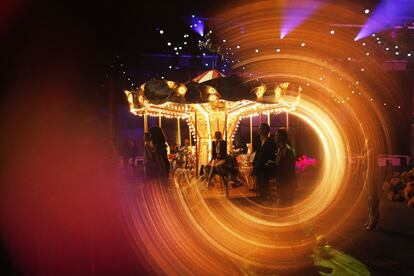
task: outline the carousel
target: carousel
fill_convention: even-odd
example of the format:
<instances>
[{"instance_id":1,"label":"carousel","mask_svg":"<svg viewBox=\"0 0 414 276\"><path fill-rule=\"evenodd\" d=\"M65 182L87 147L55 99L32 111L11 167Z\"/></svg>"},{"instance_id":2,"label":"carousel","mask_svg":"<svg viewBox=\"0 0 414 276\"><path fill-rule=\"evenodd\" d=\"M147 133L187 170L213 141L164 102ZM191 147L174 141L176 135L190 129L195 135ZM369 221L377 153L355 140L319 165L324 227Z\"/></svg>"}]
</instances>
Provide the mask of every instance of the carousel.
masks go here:
<instances>
[{"instance_id":1,"label":"carousel","mask_svg":"<svg viewBox=\"0 0 414 276\"><path fill-rule=\"evenodd\" d=\"M177 145L181 145L180 122L182 118L187 124L191 136L195 142L194 147L195 163L195 171L197 175L201 165L207 164L211 158L211 148L213 135L217 131L222 132L228 149L233 150L234 136L242 118L250 118L250 142L247 146L249 151L252 151L253 138L252 127L252 118L257 116L270 124L270 115L284 112L288 115L295 107L300 99L302 89L300 85L287 82L267 83L257 80L245 79L236 75L227 77L215 70L210 70L185 83L169 80L161 80L153 79L143 84L138 89L125 91L129 105L130 112L138 116L143 116L144 122L144 132L148 131L148 116L158 117L160 126L162 118L172 118L177 120Z\"/></svg>"}]
</instances>

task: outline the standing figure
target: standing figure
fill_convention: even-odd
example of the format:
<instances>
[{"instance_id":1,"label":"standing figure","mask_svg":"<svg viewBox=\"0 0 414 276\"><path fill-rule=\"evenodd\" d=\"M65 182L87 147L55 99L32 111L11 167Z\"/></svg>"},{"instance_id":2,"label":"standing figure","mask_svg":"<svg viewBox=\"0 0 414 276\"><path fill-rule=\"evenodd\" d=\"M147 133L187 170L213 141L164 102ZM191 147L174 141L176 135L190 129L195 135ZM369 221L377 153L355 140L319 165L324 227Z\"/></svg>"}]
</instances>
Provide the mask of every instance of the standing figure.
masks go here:
<instances>
[{"instance_id":1,"label":"standing figure","mask_svg":"<svg viewBox=\"0 0 414 276\"><path fill-rule=\"evenodd\" d=\"M294 196L297 186L296 180L295 165L295 152L292 146L288 142L288 134L286 130L280 127L276 133L275 140L276 138L276 159L275 163L276 167L276 183L279 199L280 205L284 206L289 206L293 204Z\"/></svg>"},{"instance_id":2,"label":"standing figure","mask_svg":"<svg viewBox=\"0 0 414 276\"><path fill-rule=\"evenodd\" d=\"M208 186L210 186L210 183L214 174L215 173L219 173L223 172L221 167L225 164L227 155L227 147L226 143L227 142L222 139L222 134L220 131L216 131L215 134L215 141L212 142L212 153L211 168L209 174L208 182Z\"/></svg>"},{"instance_id":3,"label":"standing figure","mask_svg":"<svg viewBox=\"0 0 414 276\"><path fill-rule=\"evenodd\" d=\"M266 164L275 160L275 145L274 140L269 138L270 128L267 123L262 123L259 128L260 145L257 149L253 162L253 174L255 175L256 179L257 188L259 192L259 198L262 202L267 199L269 191L269 182L272 172L272 168Z\"/></svg>"},{"instance_id":4,"label":"standing figure","mask_svg":"<svg viewBox=\"0 0 414 276\"><path fill-rule=\"evenodd\" d=\"M147 155L148 157L145 163L148 164L148 170L146 174L148 178L158 179L162 182L167 183L169 175L170 167L169 161L167 155L167 149L166 140L161 127L155 126L149 129L150 138L150 142L148 148Z\"/></svg>"}]
</instances>

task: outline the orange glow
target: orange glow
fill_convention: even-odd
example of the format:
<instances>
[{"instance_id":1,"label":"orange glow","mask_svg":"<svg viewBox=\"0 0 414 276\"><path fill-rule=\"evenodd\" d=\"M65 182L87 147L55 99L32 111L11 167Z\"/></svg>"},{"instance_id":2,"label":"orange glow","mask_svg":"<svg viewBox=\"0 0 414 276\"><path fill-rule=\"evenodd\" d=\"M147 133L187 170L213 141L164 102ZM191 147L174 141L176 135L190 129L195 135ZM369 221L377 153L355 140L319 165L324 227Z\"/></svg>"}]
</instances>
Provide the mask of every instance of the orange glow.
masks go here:
<instances>
[{"instance_id":1,"label":"orange glow","mask_svg":"<svg viewBox=\"0 0 414 276\"><path fill-rule=\"evenodd\" d=\"M285 1L265 1L255 2L247 1L214 13L221 20L212 26L220 41L225 38L227 46L234 49L234 59L241 61L234 64L232 69L238 73L249 72L266 85L282 83L274 88L274 98L286 104L277 107L276 113L286 111L306 122L318 136L322 149L322 167L317 186L305 199L288 208L252 205L242 209L228 199L214 200L204 198L202 185L193 179L183 182L175 179L174 189L167 192L157 186L149 185L147 193L140 194L136 202L130 203L131 233L143 245L151 260L160 272L168 274L244 274L292 269L306 264L306 259L318 235L324 235L330 238L338 237L342 227L348 223L350 218L365 210L356 209L357 202L364 198L364 190L372 184L376 170L377 154L391 151L392 146L391 131L387 112L382 109L383 101L398 102L398 96L393 93L396 83L381 68L380 58L372 53L361 71L357 64L343 65L350 57L357 59L367 58L365 48L352 40L357 30L336 28L334 37L329 31L331 22L364 22L364 16L356 12L362 9L327 3L308 20L281 40L277 34L278 26ZM229 116L243 117L258 111L260 103L246 105L239 111L229 112ZM255 91L258 98L264 95L264 89ZM214 101L218 98L213 93L209 95L209 101ZM287 90L290 84L296 84L298 89ZM348 205L345 212L339 207L344 204ZM354 154L360 157L352 164ZM148 221L144 226L140 221ZM321 224L325 227L314 227Z\"/></svg>"}]
</instances>

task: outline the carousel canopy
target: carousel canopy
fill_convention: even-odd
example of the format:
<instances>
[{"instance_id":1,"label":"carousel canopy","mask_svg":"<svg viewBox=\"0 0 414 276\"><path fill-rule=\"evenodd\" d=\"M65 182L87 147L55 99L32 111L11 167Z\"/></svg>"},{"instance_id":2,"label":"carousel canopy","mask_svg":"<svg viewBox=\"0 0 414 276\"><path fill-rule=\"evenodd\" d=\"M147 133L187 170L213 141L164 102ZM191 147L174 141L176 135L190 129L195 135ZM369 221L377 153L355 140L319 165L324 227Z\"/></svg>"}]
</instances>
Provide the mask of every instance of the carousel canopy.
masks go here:
<instances>
[{"instance_id":1,"label":"carousel canopy","mask_svg":"<svg viewBox=\"0 0 414 276\"><path fill-rule=\"evenodd\" d=\"M185 84L169 80L161 80L153 79L145 83L135 90L129 91L125 91L130 105L131 112L138 114L148 109L152 109L153 113L156 107L160 114L167 110L174 110L175 115L182 111L185 112L192 110L198 104L217 104L226 102L234 104L241 102L252 104L256 103L276 105L282 99L288 90L294 91L299 99L301 88L300 86L286 82L274 84L273 89L268 89L265 84L257 80L245 79L237 75L234 75L226 77L213 69L198 76Z\"/></svg>"}]
</instances>

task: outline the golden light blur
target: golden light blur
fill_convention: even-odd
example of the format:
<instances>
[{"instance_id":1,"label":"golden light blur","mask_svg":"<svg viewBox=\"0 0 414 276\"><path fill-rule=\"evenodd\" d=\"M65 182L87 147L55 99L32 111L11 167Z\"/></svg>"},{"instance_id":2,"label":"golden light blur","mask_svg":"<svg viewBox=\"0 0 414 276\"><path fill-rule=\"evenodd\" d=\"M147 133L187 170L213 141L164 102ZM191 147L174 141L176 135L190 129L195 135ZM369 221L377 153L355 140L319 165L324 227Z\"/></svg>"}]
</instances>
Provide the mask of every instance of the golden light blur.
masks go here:
<instances>
[{"instance_id":1,"label":"golden light blur","mask_svg":"<svg viewBox=\"0 0 414 276\"><path fill-rule=\"evenodd\" d=\"M366 47L353 40L358 30L330 26L330 24L364 22L364 17L360 8L330 4L326 4L295 29L280 39L280 23L287 1L249 1L214 11L214 17L219 18L210 26L221 41L225 39L224 51L232 51L235 62L232 69L242 75L251 74L251 79L258 79L266 85L282 84L274 89L275 99L280 98L283 89L292 84L297 84L301 101L297 101L297 95L283 95L284 102L295 101L296 107L288 112L307 123L318 136L322 150L321 171L316 188L303 200L288 208L278 208L254 205L241 208L231 200L223 198L217 200L204 197L200 183L193 179L183 182L175 178L174 187L166 191L155 184L146 186L139 194L136 202L129 202L128 208L131 222L130 230L137 244L143 244L149 260L159 272L169 274L237 274L290 269L306 265L317 235L336 238L349 217L365 211L356 209L356 203L364 197L364 189L372 183L376 170L377 157L379 153L389 152L391 148L391 129L386 112L380 108L385 100L390 103L398 101L392 92L396 82L381 69L379 58L374 51L366 58ZM208 101L216 101L217 97L214 93L209 95ZM262 91L255 91L258 97L263 96ZM364 58L363 63L351 62ZM320 224L324 227L315 227Z\"/></svg>"}]
</instances>

